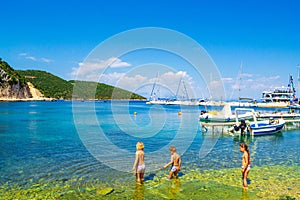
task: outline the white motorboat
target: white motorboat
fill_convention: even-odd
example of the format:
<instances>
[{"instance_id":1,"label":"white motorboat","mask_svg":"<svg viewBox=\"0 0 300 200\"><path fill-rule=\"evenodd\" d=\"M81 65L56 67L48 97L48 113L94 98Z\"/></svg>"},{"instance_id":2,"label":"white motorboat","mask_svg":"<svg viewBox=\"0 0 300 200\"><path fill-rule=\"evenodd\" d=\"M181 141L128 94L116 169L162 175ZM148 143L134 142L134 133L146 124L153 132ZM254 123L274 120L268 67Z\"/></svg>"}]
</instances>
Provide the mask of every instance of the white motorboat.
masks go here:
<instances>
[{"instance_id":1,"label":"white motorboat","mask_svg":"<svg viewBox=\"0 0 300 200\"><path fill-rule=\"evenodd\" d=\"M273 134L278 132L282 130L285 124L285 122L282 118L274 120L273 118L270 118L270 120L257 121L256 114L253 109L240 108L236 108L235 110L236 116L236 126L237 126L239 122L238 119L239 111L247 111L252 112L254 121L252 122L248 122L248 126L247 124L249 134L254 136L265 135Z\"/></svg>"},{"instance_id":2,"label":"white motorboat","mask_svg":"<svg viewBox=\"0 0 300 200\"><path fill-rule=\"evenodd\" d=\"M216 111L211 111L207 112L205 111L201 111L199 118L201 122L234 122L236 119L236 114L234 113L232 113L230 104L226 103L223 108L220 112ZM252 112L246 112L244 113L239 115L239 120L245 119L243 120L249 120L253 119L253 115Z\"/></svg>"}]
</instances>

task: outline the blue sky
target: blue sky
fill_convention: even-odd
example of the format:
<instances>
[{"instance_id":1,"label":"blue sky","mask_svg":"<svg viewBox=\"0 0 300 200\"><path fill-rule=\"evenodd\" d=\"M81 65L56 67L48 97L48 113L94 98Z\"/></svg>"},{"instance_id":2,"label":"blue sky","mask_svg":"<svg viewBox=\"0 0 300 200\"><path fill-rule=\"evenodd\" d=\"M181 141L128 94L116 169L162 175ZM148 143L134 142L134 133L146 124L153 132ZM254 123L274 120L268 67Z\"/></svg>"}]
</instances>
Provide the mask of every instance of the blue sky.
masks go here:
<instances>
[{"instance_id":1,"label":"blue sky","mask_svg":"<svg viewBox=\"0 0 300 200\"><path fill-rule=\"evenodd\" d=\"M274 86L287 85L289 74L293 74L296 81L297 75L297 66L300 62L300 38L299 1L218 1L214 0L210 1L145 1L141 0L133 1L99 1L93 0L80 1L36 0L18 1L1 1L0 57L16 69L38 69L48 71L65 79L69 80L90 53L98 44L116 34L130 29L146 27L161 27L177 31L184 34L198 42L212 58L219 70L224 81L227 98L237 98L237 91L233 92L232 88L237 88L237 79L241 63L243 67L241 90L241 96L259 98L262 91ZM149 51L147 54L126 55L116 61L126 66L116 67L107 72L106 81L113 84L115 82L107 79L115 79L127 73L130 69L149 62ZM199 86L199 91L194 88L197 97L207 97L203 83L198 83L190 70L179 69L171 56L156 56L173 69L171 74L166 71L160 73L162 77L169 75L179 79L184 75L187 81L192 80L191 88ZM154 79L153 73L150 78L145 75L137 77L142 81ZM147 91L140 91L143 95Z\"/></svg>"}]
</instances>

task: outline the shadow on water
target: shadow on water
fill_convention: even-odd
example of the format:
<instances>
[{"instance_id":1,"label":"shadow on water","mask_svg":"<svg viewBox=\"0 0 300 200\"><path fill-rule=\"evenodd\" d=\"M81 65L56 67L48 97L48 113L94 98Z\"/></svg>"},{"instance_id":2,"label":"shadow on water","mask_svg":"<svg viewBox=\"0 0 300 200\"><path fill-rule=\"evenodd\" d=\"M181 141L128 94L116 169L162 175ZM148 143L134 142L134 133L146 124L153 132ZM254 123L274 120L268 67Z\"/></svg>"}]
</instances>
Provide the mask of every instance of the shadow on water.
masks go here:
<instances>
[{"instance_id":1,"label":"shadow on water","mask_svg":"<svg viewBox=\"0 0 300 200\"><path fill-rule=\"evenodd\" d=\"M184 174L185 173L179 172L178 173L178 177L182 177Z\"/></svg>"},{"instance_id":2,"label":"shadow on water","mask_svg":"<svg viewBox=\"0 0 300 200\"><path fill-rule=\"evenodd\" d=\"M148 181L152 181L156 178L154 177L158 177L156 174L152 173L144 177L144 182ZM177 177L179 178L185 175L183 174L185 173L180 172L178 172ZM166 176L167 178L167 173Z\"/></svg>"},{"instance_id":3,"label":"shadow on water","mask_svg":"<svg viewBox=\"0 0 300 200\"><path fill-rule=\"evenodd\" d=\"M144 181L147 181L154 180L154 178L156 175L157 174L152 174L154 173L150 174L145 177L144 176Z\"/></svg>"},{"instance_id":4,"label":"shadow on water","mask_svg":"<svg viewBox=\"0 0 300 200\"><path fill-rule=\"evenodd\" d=\"M256 141L256 140L261 142L265 142L270 141L275 143L276 144L282 140L284 139L282 132L280 132L270 135L261 136L243 135L239 135L234 137L234 141L242 143L243 142L249 144L252 142Z\"/></svg>"},{"instance_id":5,"label":"shadow on water","mask_svg":"<svg viewBox=\"0 0 300 200\"><path fill-rule=\"evenodd\" d=\"M250 185L251 183L251 179L247 178L247 184Z\"/></svg>"}]
</instances>

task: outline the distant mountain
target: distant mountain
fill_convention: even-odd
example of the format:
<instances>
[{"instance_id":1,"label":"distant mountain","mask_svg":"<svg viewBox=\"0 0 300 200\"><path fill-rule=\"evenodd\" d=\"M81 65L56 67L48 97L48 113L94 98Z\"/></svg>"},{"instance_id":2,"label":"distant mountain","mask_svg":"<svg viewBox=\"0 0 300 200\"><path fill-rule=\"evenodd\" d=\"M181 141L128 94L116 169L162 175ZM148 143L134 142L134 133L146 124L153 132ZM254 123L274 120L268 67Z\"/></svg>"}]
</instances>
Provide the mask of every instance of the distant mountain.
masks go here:
<instances>
[{"instance_id":1,"label":"distant mountain","mask_svg":"<svg viewBox=\"0 0 300 200\"><path fill-rule=\"evenodd\" d=\"M70 98L84 99L141 99L139 100L145 99L144 97L139 95L120 88L115 87L101 83L92 82L84 81L67 81L54 75L44 71L34 70L28 70L24 71L19 69L18 73L23 77L24 77L27 82L31 82L34 86L36 88L43 93L45 97L60 99L72 99ZM73 94L73 88L77 89Z\"/></svg>"},{"instance_id":2,"label":"distant mountain","mask_svg":"<svg viewBox=\"0 0 300 200\"><path fill-rule=\"evenodd\" d=\"M9 64L4 61L0 58L0 100L11 99L25 99L30 98L32 97L29 86L27 84L24 78L17 73L14 69L9 66Z\"/></svg>"}]
</instances>

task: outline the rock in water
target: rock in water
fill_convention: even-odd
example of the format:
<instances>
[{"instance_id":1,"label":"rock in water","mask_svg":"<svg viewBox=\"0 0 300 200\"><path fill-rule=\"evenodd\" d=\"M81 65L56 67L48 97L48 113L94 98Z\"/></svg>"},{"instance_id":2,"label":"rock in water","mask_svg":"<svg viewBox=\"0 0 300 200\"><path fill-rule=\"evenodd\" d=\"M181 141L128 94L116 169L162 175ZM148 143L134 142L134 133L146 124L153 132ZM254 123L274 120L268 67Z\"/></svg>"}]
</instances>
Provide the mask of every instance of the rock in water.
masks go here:
<instances>
[{"instance_id":1,"label":"rock in water","mask_svg":"<svg viewBox=\"0 0 300 200\"><path fill-rule=\"evenodd\" d=\"M98 190L96 191L98 195L103 195L103 196L111 194L114 190L113 188L106 188L104 189Z\"/></svg>"}]
</instances>

